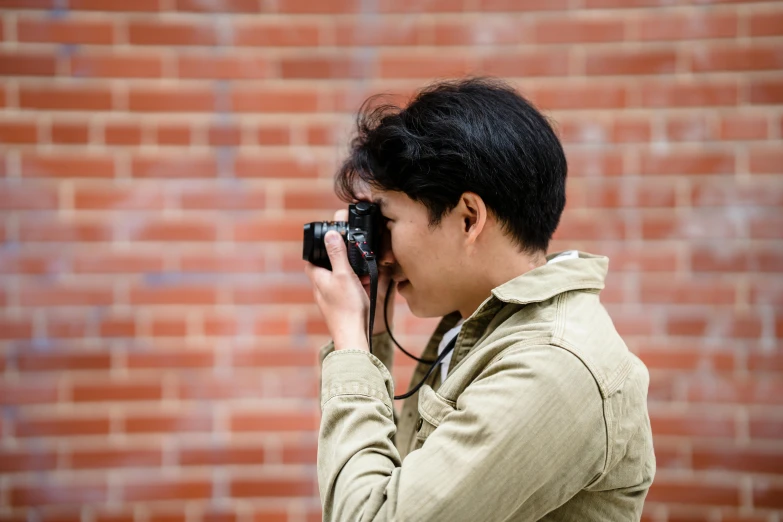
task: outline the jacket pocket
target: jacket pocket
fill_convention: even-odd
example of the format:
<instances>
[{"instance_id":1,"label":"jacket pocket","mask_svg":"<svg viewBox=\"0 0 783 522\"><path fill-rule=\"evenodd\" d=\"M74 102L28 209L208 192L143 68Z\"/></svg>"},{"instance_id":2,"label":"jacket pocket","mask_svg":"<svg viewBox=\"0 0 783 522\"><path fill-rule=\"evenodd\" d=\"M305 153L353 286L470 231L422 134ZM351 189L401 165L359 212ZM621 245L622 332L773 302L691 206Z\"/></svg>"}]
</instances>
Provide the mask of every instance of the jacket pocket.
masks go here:
<instances>
[{"instance_id":1,"label":"jacket pocket","mask_svg":"<svg viewBox=\"0 0 783 522\"><path fill-rule=\"evenodd\" d=\"M424 385L419 391L418 398L418 410L420 418L417 424L416 440L414 449L420 448L448 414L455 411L456 407L455 403L444 398L438 394L428 385Z\"/></svg>"}]
</instances>

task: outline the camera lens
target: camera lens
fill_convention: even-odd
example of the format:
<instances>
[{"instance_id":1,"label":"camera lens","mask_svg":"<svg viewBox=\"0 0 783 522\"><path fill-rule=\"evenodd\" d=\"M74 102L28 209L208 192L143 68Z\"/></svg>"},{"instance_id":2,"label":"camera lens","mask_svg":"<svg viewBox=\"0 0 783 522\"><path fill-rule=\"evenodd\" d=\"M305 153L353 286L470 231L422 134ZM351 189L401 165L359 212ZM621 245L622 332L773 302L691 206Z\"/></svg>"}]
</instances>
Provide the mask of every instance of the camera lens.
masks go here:
<instances>
[{"instance_id":1,"label":"camera lens","mask_svg":"<svg viewBox=\"0 0 783 522\"><path fill-rule=\"evenodd\" d=\"M304 225L303 259L315 265L331 270L331 264L325 246L324 238L327 232L331 230L336 230L345 239L348 229L348 222L312 222Z\"/></svg>"}]
</instances>

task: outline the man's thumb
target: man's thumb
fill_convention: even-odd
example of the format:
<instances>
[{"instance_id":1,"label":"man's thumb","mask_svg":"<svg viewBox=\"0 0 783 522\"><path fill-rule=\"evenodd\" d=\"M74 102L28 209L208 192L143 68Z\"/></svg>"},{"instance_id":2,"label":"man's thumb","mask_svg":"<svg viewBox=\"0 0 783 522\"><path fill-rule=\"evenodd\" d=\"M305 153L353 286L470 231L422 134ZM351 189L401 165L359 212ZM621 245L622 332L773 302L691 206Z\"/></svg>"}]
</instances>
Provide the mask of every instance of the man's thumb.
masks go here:
<instances>
[{"instance_id":1,"label":"man's thumb","mask_svg":"<svg viewBox=\"0 0 783 522\"><path fill-rule=\"evenodd\" d=\"M348 265L347 255L345 249L345 244L341 235L335 231L329 231L325 236L325 245L332 267L332 271L342 271L346 269Z\"/></svg>"}]
</instances>

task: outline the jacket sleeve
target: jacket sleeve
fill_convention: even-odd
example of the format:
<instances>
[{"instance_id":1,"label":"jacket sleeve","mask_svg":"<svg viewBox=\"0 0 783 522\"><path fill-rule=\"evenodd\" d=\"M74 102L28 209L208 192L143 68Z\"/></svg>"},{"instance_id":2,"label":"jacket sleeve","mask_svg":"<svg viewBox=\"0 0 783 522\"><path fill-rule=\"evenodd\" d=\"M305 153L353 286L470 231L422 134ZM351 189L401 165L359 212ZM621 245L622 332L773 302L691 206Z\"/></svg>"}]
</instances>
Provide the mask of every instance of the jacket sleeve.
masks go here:
<instances>
[{"instance_id":1,"label":"jacket sleeve","mask_svg":"<svg viewBox=\"0 0 783 522\"><path fill-rule=\"evenodd\" d=\"M606 459L606 432L601 395L591 374L574 355L552 346L528 346L518 350L511 348L504 357L491 363L463 392L455 404L441 399L427 404L427 396L437 395L431 389L420 395L419 408L424 424L418 433L429 434L421 448L410 453L402 463L392 441L395 431L392 410L393 383L382 361L363 351L342 351L329 355L323 363L322 416L319 438L318 476L324 521L457 521L522 519L535 521L559 506L600 475Z\"/></svg>"}]
</instances>

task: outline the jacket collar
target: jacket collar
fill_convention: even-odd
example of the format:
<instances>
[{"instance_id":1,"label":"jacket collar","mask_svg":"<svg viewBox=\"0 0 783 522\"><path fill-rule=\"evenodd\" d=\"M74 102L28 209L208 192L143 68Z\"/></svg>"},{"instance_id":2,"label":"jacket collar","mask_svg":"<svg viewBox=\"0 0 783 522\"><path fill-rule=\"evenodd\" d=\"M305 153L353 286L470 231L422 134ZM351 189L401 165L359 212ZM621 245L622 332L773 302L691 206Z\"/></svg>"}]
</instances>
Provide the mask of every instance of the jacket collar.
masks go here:
<instances>
[{"instance_id":1,"label":"jacket collar","mask_svg":"<svg viewBox=\"0 0 783 522\"><path fill-rule=\"evenodd\" d=\"M548 263L523 274L493 289L492 294L499 300L506 303L526 304L546 301L561 293L574 290L602 290L605 285L604 281L608 271L608 257L579 252L578 258L568 259L554 263ZM558 254L547 255L547 261L557 256Z\"/></svg>"}]
</instances>

